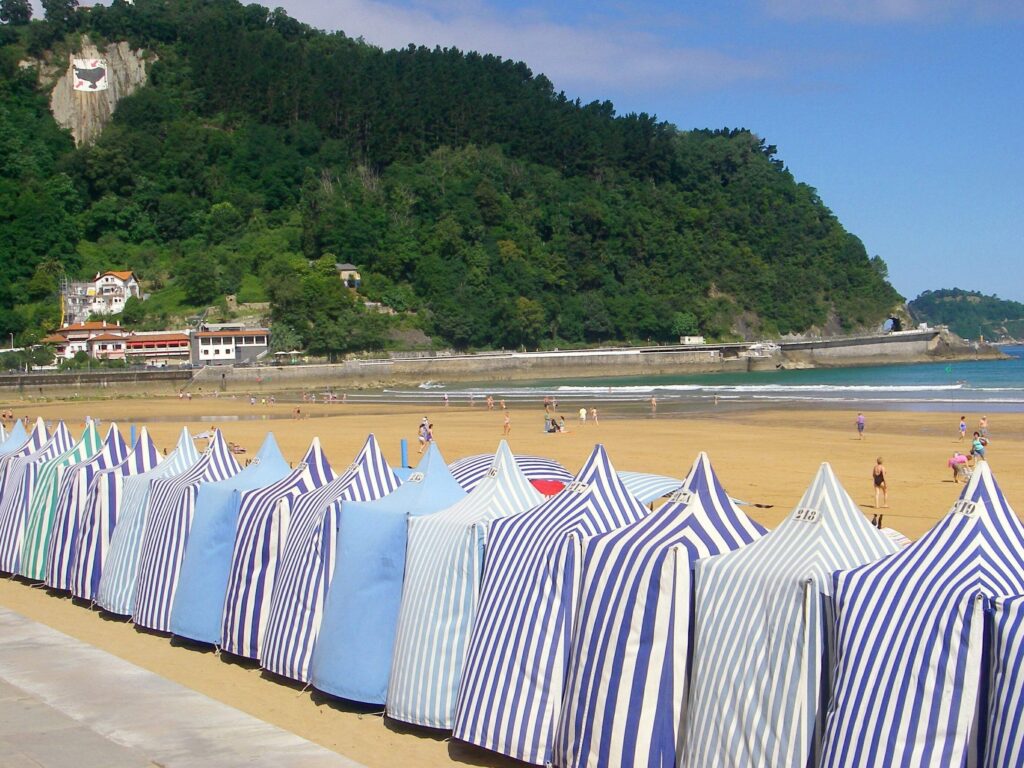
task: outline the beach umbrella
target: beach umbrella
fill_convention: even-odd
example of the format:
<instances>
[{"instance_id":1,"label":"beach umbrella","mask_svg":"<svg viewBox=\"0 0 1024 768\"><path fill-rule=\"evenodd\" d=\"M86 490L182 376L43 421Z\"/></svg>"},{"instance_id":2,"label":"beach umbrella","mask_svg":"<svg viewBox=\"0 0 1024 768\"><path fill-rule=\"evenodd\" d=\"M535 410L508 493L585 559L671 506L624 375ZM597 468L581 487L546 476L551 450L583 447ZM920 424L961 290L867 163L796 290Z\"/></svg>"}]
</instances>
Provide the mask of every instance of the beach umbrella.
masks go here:
<instances>
[{"instance_id":1,"label":"beach umbrella","mask_svg":"<svg viewBox=\"0 0 1024 768\"><path fill-rule=\"evenodd\" d=\"M311 669L311 682L319 691L356 701L383 704L386 696L402 589L409 518L436 513L464 497L465 493L452 476L436 443L431 443L412 475L397 489L383 498L368 502L342 502L338 526L335 568L325 603L321 628L314 647Z\"/></svg>"},{"instance_id":2,"label":"beach umbrella","mask_svg":"<svg viewBox=\"0 0 1024 768\"><path fill-rule=\"evenodd\" d=\"M229 480L203 486L200 490L171 612L170 631L182 637L219 645L225 596L237 530L244 519L248 525L258 521L278 530L269 532L263 539L276 548L276 540L286 533L274 524L279 518L275 513L281 501L319 487L334 478L334 474L321 448L319 438L314 438L302 460L291 470L262 462L258 475L251 472L252 466Z\"/></svg>"},{"instance_id":3,"label":"beach umbrella","mask_svg":"<svg viewBox=\"0 0 1024 768\"><path fill-rule=\"evenodd\" d=\"M543 502L544 496L532 486L504 439L491 459L491 466L473 491L452 506L436 514L409 518L405 573L387 701L387 715L399 720L435 728L451 729L458 686L479 597L488 531L491 521L527 510Z\"/></svg>"},{"instance_id":4,"label":"beach umbrella","mask_svg":"<svg viewBox=\"0 0 1024 768\"><path fill-rule=\"evenodd\" d=\"M18 572L24 533L25 519L30 505L39 468L46 462L67 451L75 444L67 426L61 421L48 440L37 451L26 454L18 453L11 456L7 466L3 494L0 500L0 571L13 574Z\"/></svg>"},{"instance_id":5,"label":"beach umbrella","mask_svg":"<svg viewBox=\"0 0 1024 768\"><path fill-rule=\"evenodd\" d=\"M669 495L681 488L684 480L661 475L637 472L619 471L618 475L629 492L642 503L647 504Z\"/></svg>"},{"instance_id":6,"label":"beach umbrella","mask_svg":"<svg viewBox=\"0 0 1024 768\"><path fill-rule=\"evenodd\" d=\"M169 631L170 613L182 560L201 487L233 477L242 471L221 433L218 429L202 458L190 470L176 477L154 481L140 553L132 620L136 625L159 631ZM268 434L257 456L256 468L263 462L278 461L284 463L272 434Z\"/></svg>"},{"instance_id":7,"label":"beach umbrella","mask_svg":"<svg viewBox=\"0 0 1024 768\"><path fill-rule=\"evenodd\" d=\"M985 741L986 755L983 764L986 768L1024 765L1024 729L1020 728L1024 702L1024 596L998 597L989 602L989 625L990 647L988 656L991 668L990 703L988 710L988 733Z\"/></svg>"},{"instance_id":8,"label":"beach umbrella","mask_svg":"<svg viewBox=\"0 0 1024 768\"><path fill-rule=\"evenodd\" d=\"M827 464L823 463L796 508L775 530L744 548L695 562L695 630L692 676L685 737L688 765L744 768L755 765L795 768L816 765L828 694L820 685L830 667L825 655L832 571L872 562L896 551L896 545L868 521Z\"/></svg>"},{"instance_id":9,"label":"beach umbrella","mask_svg":"<svg viewBox=\"0 0 1024 768\"><path fill-rule=\"evenodd\" d=\"M97 597L100 579L113 533L117 525L125 481L153 470L160 464L160 454L147 429L143 427L134 444L131 453L117 466L99 471L93 481L81 518L77 541L74 547L71 583L71 592L76 597L93 600Z\"/></svg>"},{"instance_id":10,"label":"beach umbrella","mask_svg":"<svg viewBox=\"0 0 1024 768\"><path fill-rule=\"evenodd\" d=\"M83 436L71 449L43 464L39 470L27 514L19 568L20 575L33 580L41 581L45 578L46 558L49 549L51 532L57 506L61 479L67 468L85 461L100 450L102 439L94 422L88 419Z\"/></svg>"},{"instance_id":11,"label":"beach umbrella","mask_svg":"<svg viewBox=\"0 0 1024 768\"><path fill-rule=\"evenodd\" d=\"M45 583L53 589L71 590L71 575L81 518L88 500L88 490L93 479L98 472L120 464L129 453L129 447L122 438L115 424L111 424L100 450L86 461L66 469L61 480L46 554L45 573Z\"/></svg>"},{"instance_id":12,"label":"beach umbrella","mask_svg":"<svg viewBox=\"0 0 1024 768\"><path fill-rule=\"evenodd\" d=\"M21 420L17 420L9 431L0 442L0 456L4 456L17 450L22 446L29 437Z\"/></svg>"},{"instance_id":13,"label":"beach umbrella","mask_svg":"<svg viewBox=\"0 0 1024 768\"><path fill-rule=\"evenodd\" d=\"M113 501L113 507L119 510L102 572L96 602L106 610L119 615L130 616L134 604L140 549L147 522L147 516L153 483L161 479L176 477L195 467L202 459L187 429L183 428L175 449L158 467L142 474L126 477L120 489L120 498Z\"/></svg>"},{"instance_id":14,"label":"beach umbrella","mask_svg":"<svg viewBox=\"0 0 1024 768\"><path fill-rule=\"evenodd\" d=\"M986 462L980 462L950 512L917 542L880 562L834 575L837 667L834 693L828 719L822 767L972 765L978 761L986 724L975 720L983 704L985 608L992 598L1024 595L1024 527L1004 498Z\"/></svg>"},{"instance_id":15,"label":"beach umbrella","mask_svg":"<svg viewBox=\"0 0 1024 768\"><path fill-rule=\"evenodd\" d=\"M454 735L461 740L525 761L540 764L551 761L551 744L561 705L566 664L579 587L579 572L582 543L586 538L638 521L648 510L628 492L616 474L603 446L598 445L566 489L525 513L496 520L491 525L484 576L476 622L473 628L454 717Z\"/></svg>"},{"instance_id":16,"label":"beach umbrella","mask_svg":"<svg viewBox=\"0 0 1024 768\"><path fill-rule=\"evenodd\" d=\"M248 573L250 560L258 562L257 573L267 572L263 592L249 589L251 583L264 583L264 578L254 579L233 578L226 602L222 640L225 650L251 658L258 658L265 669L294 680L308 683L313 649L321 625L326 597L334 573L340 505L346 501L370 501L385 497L399 487L399 481L383 456L376 438L371 434L354 460L342 475L326 485L283 503L280 515L287 521L287 533L279 557L268 547L245 546L264 555L238 559L238 573ZM236 542L236 555L245 549Z\"/></svg>"},{"instance_id":17,"label":"beach umbrella","mask_svg":"<svg viewBox=\"0 0 1024 768\"><path fill-rule=\"evenodd\" d=\"M691 648L692 572L693 561L740 548L763 536L766 530L741 512L721 486L706 453L700 452L681 487L655 512L627 526L589 539L584 545L580 599L568 665L566 691L554 751L554 764L564 768L595 765L636 766L673 766L681 764L680 739L687 696L687 665Z\"/></svg>"},{"instance_id":18,"label":"beach umbrella","mask_svg":"<svg viewBox=\"0 0 1024 768\"><path fill-rule=\"evenodd\" d=\"M543 457L528 455L518 455L513 458L526 478L531 481L547 481L558 482L564 485L572 479L572 474L557 461ZM495 455L486 453L469 456L453 462L449 465L450 472L462 488L468 493L473 491L478 483L484 479L493 466Z\"/></svg>"}]
</instances>

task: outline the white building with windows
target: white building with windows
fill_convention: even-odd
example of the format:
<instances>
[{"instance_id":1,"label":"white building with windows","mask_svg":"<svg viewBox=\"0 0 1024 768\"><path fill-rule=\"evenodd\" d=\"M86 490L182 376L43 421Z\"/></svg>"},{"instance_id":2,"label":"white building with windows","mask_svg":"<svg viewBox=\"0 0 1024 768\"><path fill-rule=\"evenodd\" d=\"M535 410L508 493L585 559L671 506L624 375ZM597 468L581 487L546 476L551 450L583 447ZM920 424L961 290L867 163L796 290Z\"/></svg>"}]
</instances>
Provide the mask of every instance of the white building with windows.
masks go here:
<instances>
[{"instance_id":1,"label":"white building with windows","mask_svg":"<svg viewBox=\"0 0 1024 768\"><path fill-rule=\"evenodd\" d=\"M143 298L139 282L132 271L108 271L103 273L98 273L92 281L80 282L66 282L62 287L62 299L64 314L64 322L69 325L86 322L91 315L115 315L122 312L129 297Z\"/></svg>"},{"instance_id":2,"label":"white building with windows","mask_svg":"<svg viewBox=\"0 0 1024 768\"><path fill-rule=\"evenodd\" d=\"M270 329L258 328L241 329L237 328L224 328L216 330L205 330L194 333L192 341L192 362L196 365L235 365L251 363L265 355L269 347Z\"/></svg>"}]
</instances>

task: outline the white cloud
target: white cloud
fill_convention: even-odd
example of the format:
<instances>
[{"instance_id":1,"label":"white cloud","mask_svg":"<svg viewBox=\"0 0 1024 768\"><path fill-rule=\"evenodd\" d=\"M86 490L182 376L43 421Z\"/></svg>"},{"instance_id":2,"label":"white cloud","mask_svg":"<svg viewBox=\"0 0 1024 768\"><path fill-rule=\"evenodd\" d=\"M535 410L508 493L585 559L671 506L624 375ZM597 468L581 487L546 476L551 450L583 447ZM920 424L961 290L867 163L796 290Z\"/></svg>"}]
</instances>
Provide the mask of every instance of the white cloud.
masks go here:
<instances>
[{"instance_id":1,"label":"white cloud","mask_svg":"<svg viewBox=\"0 0 1024 768\"><path fill-rule=\"evenodd\" d=\"M430 46L454 47L525 61L535 73L545 73L557 87L573 94L601 94L609 90L651 91L674 87L689 89L715 88L734 83L774 77L772 62L734 55L704 47L680 45L620 20L604 23L591 19L579 26L556 22L537 8L504 12L479 0L422 0L409 6L383 0L341 0L325 3L308 0L290 0L286 6L290 14L319 28L336 29L385 48L398 48L412 43Z\"/></svg>"}]
</instances>

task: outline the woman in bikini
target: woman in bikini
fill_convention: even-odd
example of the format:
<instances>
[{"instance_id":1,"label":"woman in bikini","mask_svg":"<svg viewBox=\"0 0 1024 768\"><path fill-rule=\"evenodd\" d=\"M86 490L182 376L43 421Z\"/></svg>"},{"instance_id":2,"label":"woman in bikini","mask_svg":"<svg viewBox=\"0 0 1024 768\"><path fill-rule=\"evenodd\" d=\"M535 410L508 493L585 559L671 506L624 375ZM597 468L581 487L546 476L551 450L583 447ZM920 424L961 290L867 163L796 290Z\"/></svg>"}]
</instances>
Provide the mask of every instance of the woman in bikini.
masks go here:
<instances>
[{"instance_id":1,"label":"woman in bikini","mask_svg":"<svg viewBox=\"0 0 1024 768\"><path fill-rule=\"evenodd\" d=\"M883 503L881 508L887 508L887 490L886 471L884 466L882 457L878 457L872 472L875 494L875 508L879 508L880 493Z\"/></svg>"}]
</instances>

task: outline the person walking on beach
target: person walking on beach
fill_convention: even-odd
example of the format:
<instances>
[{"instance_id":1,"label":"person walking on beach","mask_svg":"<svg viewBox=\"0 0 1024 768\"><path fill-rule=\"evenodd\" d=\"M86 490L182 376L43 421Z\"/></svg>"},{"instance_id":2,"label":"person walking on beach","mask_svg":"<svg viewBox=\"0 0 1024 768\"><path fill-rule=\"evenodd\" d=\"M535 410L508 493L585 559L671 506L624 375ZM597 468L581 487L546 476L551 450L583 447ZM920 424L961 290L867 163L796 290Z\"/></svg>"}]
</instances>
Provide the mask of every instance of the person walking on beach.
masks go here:
<instances>
[{"instance_id":1,"label":"person walking on beach","mask_svg":"<svg viewBox=\"0 0 1024 768\"><path fill-rule=\"evenodd\" d=\"M504 415L503 434L505 436L509 436L511 432L511 428L510 413L506 410Z\"/></svg>"},{"instance_id":2,"label":"person walking on beach","mask_svg":"<svg viewBox=\"0 0 1024 768\"><path fill-rule=\"evenodd\" d=\"M858 413L856 420L856 426L858 433L859 439L863 440L866 421L864 416L862 413Z\"/></svg>"},{"instance_id":3,"label":"person walking on beach","mask_svg":"<svg viewBox=\"0 0 1024 768\"><path fill-rule=\"evenodd\" d=\"M967 431L966 418L965 416L961 416L959 427L959 441L961 442L965 439Z\"/></svg>"},{"instance_id":4,"label":"person walking on beach","mask_svg":"<svg viewBox=\"0 0 1024 768\"><path fill-rule=\"evenodd\" d=\"M988 438L988 423L987 416L982 416L979 421L978 431L983 438Z\"/></svg>"},{"instance_id":5,"label":"person walking on beach","mask_svg":"<svg viewBox=\"0 0 1024 768\"><path fill-rule=\"evenodd\" d=\"M580 425L585 425L587 417L587 410L585 407L581 407L578 413Z\"/></svg>"},{"instance_id":6,"label":"person walking on beach","mask_svg":"<svg viewBox=\"0 0 1024 768\"><path fill-rule=\"evenodd\" d=\"M447 408L449 405L449 396L447 392L445 392L443 396L444 403L444 407Z\"/></svg>"},{"instance_id":7,"label":"person walking on beach","mask_svg":"<svg viewBox=\"0 0 1024 768\"><path fill-rule=\"evenodd\" d=\"M650 405L652 413L656 413L657 409L657 402L656 397L652 395L650 399Z\"/></svg>"},{"instance_id":8,"label":"person walking on beach","mask_svg":"<svg viewBox=\"0 0 1024 768\"><path fill-rule=\"evenodd\" d=\"M879 508L879 502L880 496L883 503L881 508L888 508L887 497L887 483L886 470L884 466L882 457L879 456L873 469L872 474L875 493L875 508Z\"/></svg>"},{"instance_id":9,"label":"person walking on beach","mask_svg":"<svg viewBox=\"0 0 1024 768\"><path fill-rule=\"evenodd\" d=\"M592 422L595 426L599 424L598 419L598 411L596 407L592 407L590 411L590 417Z\"/></svg>"}]
</instances>

